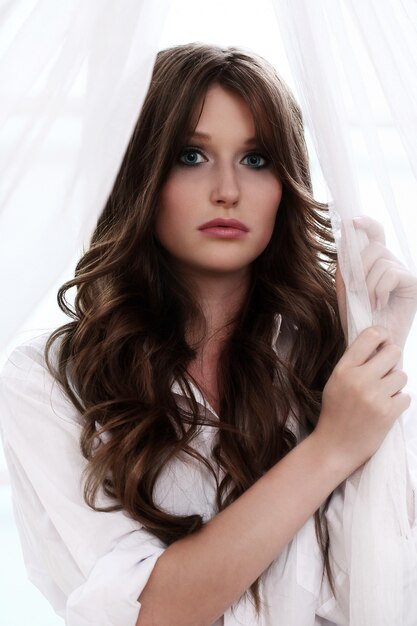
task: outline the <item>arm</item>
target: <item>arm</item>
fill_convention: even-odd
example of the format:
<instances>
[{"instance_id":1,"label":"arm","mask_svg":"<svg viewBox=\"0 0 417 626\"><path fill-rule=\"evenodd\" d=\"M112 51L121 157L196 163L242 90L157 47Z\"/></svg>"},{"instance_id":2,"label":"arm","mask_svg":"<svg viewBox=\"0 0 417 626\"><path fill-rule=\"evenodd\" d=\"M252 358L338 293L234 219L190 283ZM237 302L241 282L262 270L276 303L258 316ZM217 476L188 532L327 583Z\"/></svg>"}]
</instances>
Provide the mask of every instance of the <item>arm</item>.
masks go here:
<instances>
[{"instance_id":1,"label":"arm","mask_svg":"<svg viewBox=\"0 0 417 626\"><path fill-rule=\"evenodd\" d=\"M409 397L399 392L407 382L404 373L392 370L402 354L399 347L381 344L389 338L386 330L372 328L363 332L342 357L325 387L321 415L315 431L270 470L239 498L196 533L174 543L161 556L139 598L141 609L136 626L166 626L209 626L224 613L268 566L337 485L373 455L397 417L409 406Z\"/></svg>"},{"instance_id":2,"label":"arm","mask_svg":"<svg viewBox=\"0 0 417 626\"><path fill-rule=\"evenodd\" d=\"M43 350L45 336L18 347L13 352L0 376L0 427L11 483L16 525L19 532L28 577L46 597L58 614L65 618L67 626L134 626L139 608L137 601L138 592L144 587L156 561L166 547L162 542L122 511L107 513L92 510L84 501L82 487L82 475L87 463L80 451L81 417L44 367ZM101 493L100 504L104 505L112 503Z\"/></svg>"},{"instance_id":3,"label":"arm","mask_svg":"<svg viewBox=\"0 0 417 626\"><path fill-rule=\"evenodd\" d=\"M347 475L347 468L335 457L322 452L320 444L313 433L270 470L239 498L205 525L200 531L174 543L159 558L148 582L139 599L142 607L136 626L160 625L203 626L214 623L243 593L268 566L331 492Z\"/></svg>"}]
</instances>

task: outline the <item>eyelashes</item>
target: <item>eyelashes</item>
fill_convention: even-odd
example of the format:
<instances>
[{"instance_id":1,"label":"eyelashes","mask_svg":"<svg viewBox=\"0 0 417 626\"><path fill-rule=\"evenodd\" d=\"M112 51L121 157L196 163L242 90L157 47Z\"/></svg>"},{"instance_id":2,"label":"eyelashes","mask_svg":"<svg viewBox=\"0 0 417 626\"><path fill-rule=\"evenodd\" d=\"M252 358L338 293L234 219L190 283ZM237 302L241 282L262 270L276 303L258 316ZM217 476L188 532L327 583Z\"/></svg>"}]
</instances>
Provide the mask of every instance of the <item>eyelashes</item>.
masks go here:
<instances>
[{"instance_id":1,"label":"eyelashes","mask_svg":"<svg viewBox=\"0 0 417 626\"><path fill-rule=\"evenodd\" d=\"M183 149L180 154L178 161L181 165L190 166L195 166L202 162L205 162L206 160L200 150L192 146L188 146ZM193 157L198 156L202 157L202 160L198 161L195 159L187 160L190 156Z\"/></svg>"},{"instance_id":2,"label":"eyelashes","mask_svg":"<svg viewBox=\"0 0 417 626\"><path fill-rule=\"evenodd\" d=\"M261 154L256 152L252 152L245 156L243 160L249 159L251 162L247 164L252 168L255 169L261 169L265 167L269 164L268 160ZM261 164L254 162L258 159L262 160Z\"/></svg>"},{"instance_id":3,"label":"eyelashes","mask_svg":"<svg viewBox=\"0 0 417 626\"><path fill-rule=\"evenodd\" d=\"M195 167L207 161L202 152L201 149L193 146L186 146L181 152L178 158L178 164L187 167ZM244 163L251 169L263 169L269 165L269 160L259 152L253 151L246 154L241 161L249 160L249 163Z\"/></svg>"}]
</instances>

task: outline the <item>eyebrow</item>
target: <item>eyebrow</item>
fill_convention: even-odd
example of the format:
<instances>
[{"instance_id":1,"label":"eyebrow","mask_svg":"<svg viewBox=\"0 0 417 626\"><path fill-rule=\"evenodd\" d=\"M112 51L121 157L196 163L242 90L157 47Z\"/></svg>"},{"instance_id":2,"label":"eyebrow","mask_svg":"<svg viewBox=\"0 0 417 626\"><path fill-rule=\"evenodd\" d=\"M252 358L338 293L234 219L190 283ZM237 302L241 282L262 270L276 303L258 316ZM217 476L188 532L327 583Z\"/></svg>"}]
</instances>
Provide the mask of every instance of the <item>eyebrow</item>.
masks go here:
<instances>
[{"instance_id":1,"label":"eyebrow","mask_svg":"<svg viewBox=\"0 0 417 626\"><path fill-rule=\"evenodd\" d=\"M209 134L202 132L198 131L194 131L188 135L188 139L194 139L192 138L202 139L207 141L211 141L211 136ZM244 141L244 145L248 146L253 145L257 145L259 144L259 140L255 137L251 137Z\"/></svg>"}]
</instances>

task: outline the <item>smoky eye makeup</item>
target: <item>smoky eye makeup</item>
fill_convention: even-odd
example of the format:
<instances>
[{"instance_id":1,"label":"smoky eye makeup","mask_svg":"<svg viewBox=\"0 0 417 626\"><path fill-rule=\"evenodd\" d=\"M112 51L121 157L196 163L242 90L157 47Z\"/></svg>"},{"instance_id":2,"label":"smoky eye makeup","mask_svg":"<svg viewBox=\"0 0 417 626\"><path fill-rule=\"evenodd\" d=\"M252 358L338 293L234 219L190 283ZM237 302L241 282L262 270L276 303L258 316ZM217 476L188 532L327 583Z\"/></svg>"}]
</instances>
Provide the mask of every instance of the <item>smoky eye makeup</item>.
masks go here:
<instances>
[{"instance_id":1,"label":"smoky eye makeup","mask_svg":"<svg viewBox=\"0 0 417 626\"><path fill-rule=\"evenodd\" d=\"M247 165L253 169L262 169L268 166L270 162L267 157L260 152L253 151L249 153L245 156L243 160L248 160ZM259 158L263 162L259 163Z\"/></svg>"},{"instance_id":2,"label":"smoky eye makeup","mask_svg":"<svg viewBox=\"0 0 417 626\"><path fill-rule=\"evenodd\" d=\"M198 165L206 160L200 148L193 146L185 146L181 151L178 157L177 161L179 165L192 166Z\"/></svg>"}]
</instances>

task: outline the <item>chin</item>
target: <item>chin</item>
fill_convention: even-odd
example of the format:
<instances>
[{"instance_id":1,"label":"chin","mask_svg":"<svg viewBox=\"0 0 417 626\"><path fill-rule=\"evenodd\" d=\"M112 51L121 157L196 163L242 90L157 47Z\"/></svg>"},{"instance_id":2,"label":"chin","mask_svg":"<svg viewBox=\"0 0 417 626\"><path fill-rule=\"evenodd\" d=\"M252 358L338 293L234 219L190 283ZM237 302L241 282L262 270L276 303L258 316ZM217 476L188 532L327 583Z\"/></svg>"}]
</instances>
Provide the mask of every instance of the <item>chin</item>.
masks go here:
<instances>
[{"instance_id":1,"label":"chin","mask_svg":"<svg viewBox=\"0 0 417 626\"><path fill-rule=\"evenodd\" d=\"M243 264L215 264L211 265L201 266L198 269L203 273L215 275L219 277L228 275L233 274L240 274L244 273L250 269L251 262Z\"/></svg>"}]
</instances>

